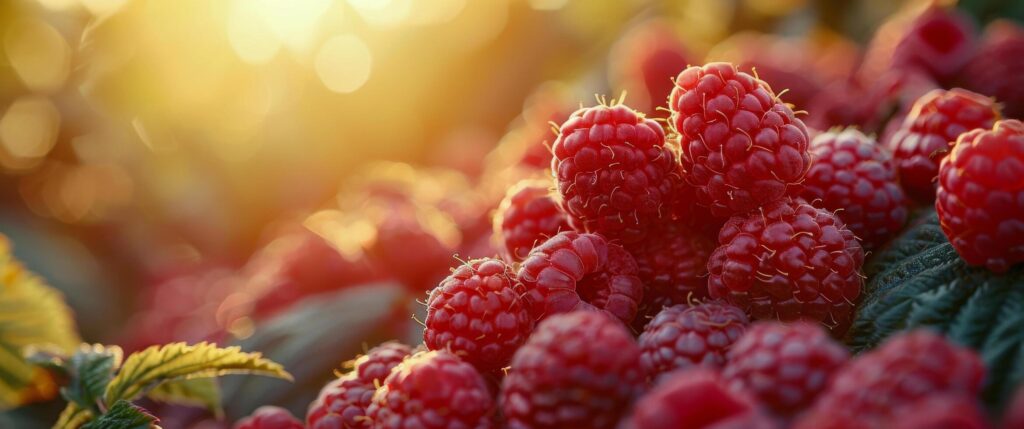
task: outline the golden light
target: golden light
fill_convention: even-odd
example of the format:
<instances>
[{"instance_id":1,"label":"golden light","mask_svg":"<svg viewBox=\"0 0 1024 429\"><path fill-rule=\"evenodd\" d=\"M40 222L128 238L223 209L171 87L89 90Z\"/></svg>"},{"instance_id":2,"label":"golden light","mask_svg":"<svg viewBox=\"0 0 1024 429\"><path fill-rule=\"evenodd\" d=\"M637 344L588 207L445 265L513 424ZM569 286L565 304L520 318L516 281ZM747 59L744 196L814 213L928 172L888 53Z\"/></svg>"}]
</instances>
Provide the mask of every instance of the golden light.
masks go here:
<instances>
[{"instance_id":1,"label":"golden light","mask_svg":"<svg viewBox=\"0 0 1024 429\"><path fill-rule=\"evenodd\" d=\"M129 0L79 0L82 5L93 14L97 16L103 16L115 13L129 2Z\"/></svg>"},{"instance_id":2,"label":"golden light","mask_svg":"<svg viewBox=\"0 0 1024 429\"><path fill-rule=\"evenodd\" d=\"M568 4L569 0L529 0L528 2L531 8L538 10L556 10L560 9L564 7Z\"/></svg>"},{"instance_id":3,"label":"golden light","mask_svg":"<svg viewBox=\"0 0 1024 429\"><path fill-rule=\"evenodd\" d=\"M227 29L229 42L237 55L244 61L251 64L261 64L270 61L277 53L281 46L281 42L271 29L258 9L252 7L252 2L244 0L236 0L228 17Z\"/></svg>"},{"instance_id":4,"label":"golden light","mask_svg":"<svg viewBox=\"0 0 1024 429\"><path fill-rule=\"evenodd\" d=\"M251 0L244 3L258 9L264 20L278 39L291 49L298 51L305 51L313 41L318 29L320 20L332 5L332 0Z\"/></svg>"},{"instance_id":5,"label":"golden light","mask_svg":"<svg viewBox=\"0 0 1024 429\"><path fill-rule=\"evenodd\" d=\"M10 64L19 78L30 90L47 92L55 90L62 86L67 78L70 68L71 50L64 38L56 29L42 21L33 19L15 21L4 34L3 46Z\"/></svg>"},{"instance_id":6,"label":"golden light","mask_svg":"<svg viewBox=\"0 0 1024 429\"><path fill-rule=\"evenodd\" d=\"M60 115L55 106L47 98L35 96L28 96L17 100L11 104L0 120L0 148L6 156L0 158L8 168L18 168L41 158L47 154L54 146L59 129L60 121Z\"/></svg>"},{"instance_id":7,"label":"golden light","mask_svg":"<svg viewBox=\"0 0 1024 429\"><path fill-rule=\"evenodd\" d=\"M315 64L316 72L326 87L332 91L340 93L351 93L363 86L370 77L372 66L372 54L366 44L359 38L353 35L340 35L327 40L317 53Z\"/></svg>"}]
</instances>

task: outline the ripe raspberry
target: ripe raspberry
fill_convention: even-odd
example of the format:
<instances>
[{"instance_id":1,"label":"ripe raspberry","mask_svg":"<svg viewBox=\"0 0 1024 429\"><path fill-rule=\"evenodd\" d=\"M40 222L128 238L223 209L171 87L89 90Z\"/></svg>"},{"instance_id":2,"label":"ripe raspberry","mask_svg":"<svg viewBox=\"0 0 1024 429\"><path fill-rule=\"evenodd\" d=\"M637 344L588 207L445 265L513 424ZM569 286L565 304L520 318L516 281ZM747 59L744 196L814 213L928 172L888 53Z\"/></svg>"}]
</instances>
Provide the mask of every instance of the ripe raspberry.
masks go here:
<instances>
[{"instance_id":1,"label":"ripe raspberry","mask_svg":"<svg viewBox=\"0 0 1024 429\"><path fill-rule=\"evenodd\" d=\"M491 259L477 259L460 266L436 288L431 291L427 304L428 308L423 336L425 345L431 350L448 350L484 372L495 370L506 366L514 352L526 339L532 330L534 321L519 296L522 288L516 279L514 271L502 261Z\"/></svg>"},{"instance_id":2,"label":"ripe raspberry","mask_svg":"<svg viewBox=\"0 0 1024 429\"><path fill-rule=\"evenodd\" d=\"M749 322L745 314L739 309L731 305L719 302L709 302L690 306L685 304L664 308L645 328L638 340L641 349L640 366L649 378L653 379L670 372L695 366L717 369L725 364L727 351L746 329Z\"/></svg>"},{"instance_id":3,"label":"ripe raspberry","mask_svg":"<svg viewBox=\"0 0 1024 429\"><path fill-rule=\"evenodd\" d=\"M588 233L562 232L535 248L521 265L518 276L526 291L523 296L534 319L539 320L552 314L582 309L600 309L608 312L626 323L630 323L636 315L643 293L643 285L638 277L638 270L635 260L621 246L608 242L602 235Z\"/></svg>"},{"instance_id":4,"label":"ripe raspberry","mask_svg":"<svg viewBox=\"0 0 1024 429\"><path fill-rule=\"evenodd\" d=\"M672 23L664 20L657 19L643 22L633 28L615 43L609 56L609 76L613 89L627 91L631 102L637 109L648 114L654 114L657 108L664 105L673 87L672 78L689 65L690 54L673 28Z\"/></svg>"},{"instance_id":5,"label":"ripe raspberry","mask_svg":"<svg viewBox=\"0 0 1024 429\"><path fill-rule=\"evenodd\" d=\"M686 303L694 299L703 299L707 297L707 260L716 243L704 234L694 233L675 224L669 224L643 242L631 246L627 249L637 262L640 279L645 287L643 300L640 306L639 314L635 320L639 330L665 307Z\"/></svg>"},{"instance_id":6,"label":"ripe raspberry","mask_svg":"<svg viewBox=\"0 0 1024 429\"><path fill-rule=\"evenodd\" d=\"M802 180L810 165L808 150L808 134L803 122L796 118L791 108L781 102L766 83L738 70L730 63L710 63L702 67L690 67L680 73L670 99L671 121L681 136L682 158L685 180L697 189L697 199L700 204L707 206L717 215L730 215L745 212L779 199L790 193Z\"/></svg>"},{"instance_id":7,"label":"ripe raspberry","mask_svg":"<svg viewBox=\"0 0 1024 429\"><path fill-rule=\"evenodd\" d=\"M756 415L756 405L752 397L744 393L731 390L715 371L697 368L675 373L657 385L649 392L638 399L631 414L621 425L624 429L724 428L728 427L759 428L761 424L734 426L739 422L752 423L751 415Z\"/></svg>"},{"instance_id":8,"label":"ripe raspberry","mask_svg":"<svg viewBox=\"0 0 1024 429\"><path fill-rule=\"evenodd\" d=\"M1024 65L1024 29L1011 21L998 21L989 25L981 47L963 71L965 85L968 89L996 98L1003 106L1006 115L1011 118L1024 118L1024 75L1018 72Z\"/></svg>"},{"instance_id":9,"label":"ripe raspberry","mask_svg":"<svg viewBox=\"0 0 1024 429\"><path fill-rule=\"evenodd\" d=\"M938 81L947 82L967 63L975 49L975 27L971 18L953 7L930 6L922 12L912 11L896 15L877 31L868 48L859 75L865 81L875 78L890 69L918 71L927 73Z\"/></svg>"},{"instance_id":10,"label":"ripe raspberry","mask_svg":"<svg viewBox=\"0 0 1024 429\"><path fill-rule=\"evenodd\" d=\"M798 424L797 428L818 428L820 422L854 420L866 423L873 422L876 426L866 425L862 427L885 427L878 424L893 416L897 409L927 397L944 394L961 394L974 397L980 392L985 373L984 365L979 357L971 350L951 343L938 335L922 329L893 337L876 349L855 358L837 373L826 391L821 394L807 416Z\"/></svg>"},{"instance_id":11,"label":"ripe raspberry","mask_svg":"<svg viewBox=\"0 0 1024 429\"><path fill-rule=\"evenodd\" d=\"M550 181L526 180L519 183L512 188L501 203L494 217L494 231L503 246L503 256L510 262L521 262L535 246L562 231L570 230L567 218L551 195L549 188Z\"/></svg>"},{"instance_id":12,"label":"ripe raspberry","mask_svg":"<svg viewBox=\"0 0 1024 429\"><path fill-rule=\"evenodd\" d=\"M669 214L666 207L680 182L679 178L680 170L675 154L665 144L664 132L658 123L623 105L610 106L603 105L577 110L561 127L553 148L554 158L552 165L563 207L569 218L570 224L580 231L600 233L611 239L618 239L625 243L638 242L644 238L648 227Z\"/></svg>"},{"instance_id":13,"label":"ripe raspberry","mask_svg":"<svg viewBox=\"0 0 1024 429\"><path fill-rule=\"evenodd\" d=\"M1012 400L1008 405L1005 411L1001 427L1004 429L1020 429L1024 428L1024 384L1022 384L1017 389Z\"/></svg>"},{"instance_id":14,"label":"ripe raspberry","mask_svg":"<svg viewBox=\"0 0 1024 429\"><path fill-rule=\"evenodd\" d=\"M381 384L395 367L403 361L412 351L409 346L395 342L386 342L372 349L364 355L351 362L354 370L330 382L322 388L316 400L311 403L308 410L306 420L309 429L369 429L371 421L366 417L366 409L370 404L377 385Z\"/></svg>"},{"instance_id":15,"label":"ripe raspberry","mask_svg":"<svg viewBox=\"0 0 1024 429\"><path fill-rule=\"evenodd\" d=\"M895 429L987 429L991 427L979 405L977 399L963 394L945 394L922 398L909 405L900 408L895 411L893 417L889 419L883 427Z\"/></svg>"},{"instance_id":16,"label":"ripe raspberry","mask_svg":"<svg viewBox=\"0 0 1024 429\"><path fill-rule=\"evenodd\" d=\"M860 240L864 248L874 248L883 244L902 228L906 221L908 213L906 198L896 179L896 171L889 154L872 139L855 129L850 128L839 132L826 132L818 135L813 139L810 150L813 158L812 166L804 183L803 197L815 205L835 213Z\"/></svg>"},{"instance_id":17,"label":"ripe raspberry","mask_svg":"<svg viewBox=\"0 0 1024 429\"><path fill-rule=\"evenodd\" d=\"M722 375L732 388L750 392L775 413L782 416L791 416L809 406L820 392L824 391L831 377L849 358L848 351L829 337L818 325L807 323L784 324L776 322L763 322L755 324L732 345Z\"/></svg>"},{"instance_id":18,"label":"ripe raspberry","mask_svg":"<svg viewBox=\"0 0 1024 429\"><path fill-rule=\"evenodd\" d=\"M1024 123L1016 120L998 121L992 130L975 130L961 135L951 155L943 161L940 169L938 197L935 204L943 231L962 258L970 265L983 265L996 272L1004 272L1012 265L1024 261Z\"/></svg>"},{"instance_id":19,"label":"ripe raspberry","mask_svg":"<svg viewBox=\"0 0 1024 429\"><path fill-rule=\"evenodd\" d=\"M972 92L957 88L950 90L934 90L917 100L900 128L887 144L892 151L899 173L901 183L908 196L923 203L931 203L935 196L935 179L941 159L945 157L959 135L976 128L989 129L1000 116L998 109L993 100Z\"/></svg>"},{"instance_id":20,"label":"ripe raspberry","mask_svg":"<svg viewBox=\"0 0 1024 429\"><path fill-rule=\"evenodd\" d=\"M274 406L262 406L255 410L250 416L246 417L239 421L234 425L234 429L303 429L303 424L288 411L282 408Z\"/></svg>"},{"instance_id":21,"label":"ripe raspberry","mask_svg":"<svg viewBox=\"0 0 1024 429\"><path fill-rule=\"evenodd\" d=\"M852 316L854 303L859 296L862 283L860 271L864 257L863 250L853 235L832 212L816 208L799 199L788 198L744 215L733 217L723 228L719 236L719 246L709 259L709 291L712 298L723 299L746 310L753 319L776 319L787 321L801 319L819 321L829 326L835 336L840 336L848 329Z\"/></svg>"},{"instance_id":22,"label":"ripe raspberry","mask_svg":"<svg viewBox=\"0 0 1024 429\"><path fill-rule=\"evenodd\" d=\"M434 428L466 428L485 429L494 427L494 401L484 379L471 364L461 361L456 355L443 351L419 352L408 358L395 368L374 395L367 412L374 429Z\"/></svg>"},{"instance_id":23,"label":"ripe raspberry","mask_svg":"<svg viewBox=\"0 0 1024 429\"><path fill-rule=\"evenodd\" d=\"M504 378L501 389L501 407L510 429L585 428L601 429L614 427L620 416L643 387L643 378L638 366L640 350L624 326L603 312L577 311L550 317L539 324L535 332L513 357L510 370Z\"/></svg>"}]
</instances>

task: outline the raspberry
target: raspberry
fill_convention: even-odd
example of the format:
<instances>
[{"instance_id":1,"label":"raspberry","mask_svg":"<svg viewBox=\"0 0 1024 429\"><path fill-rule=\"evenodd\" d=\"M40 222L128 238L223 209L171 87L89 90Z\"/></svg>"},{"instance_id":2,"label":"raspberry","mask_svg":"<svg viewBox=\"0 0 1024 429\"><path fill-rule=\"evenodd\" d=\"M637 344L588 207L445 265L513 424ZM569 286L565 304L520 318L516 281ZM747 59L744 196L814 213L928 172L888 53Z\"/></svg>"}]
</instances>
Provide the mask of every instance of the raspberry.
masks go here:
<instances>
[{"instance_id":1,"label":"raspberry","mask_svg":"<svg viewBox=\"0 0 1024 429\"><path fill-rule=\"evenodd\" d=\"M829 337L818 325L806 323L785 324L774 322L764 322L753 325L732 345L722 375L732 388L751 392L765 405L778 415L791 416L810 405L827 384L836 371L849 359L848 351Z\"/></svg>"},{"instance_id":2,"label":"raspberry","mask_svg":"<svg viewBox=\"0 0 1024 429\"><path fill-rule=\"evenodd\" d=\"M952 7L931 6L923 11L899 14L879 28L871 42L865 56L859 75L866 81L875 78L890 69L917 71L927 73L937 80L947 82L967 63L975 49L975 27L970 17Z\"/></svg>"},{"instance_id":3,"label":"raspberry","mask_svg":"<svg viewBox=\"0 0 1024 429\"><path fill-rule=\"evenodd\" d=\"M1012 265L1024 261L1024 123L1016 120L998 121L992 130L975 130L961 135L951 155L942 162L939 174L939 190L935 205L943 231L962 258L970 265L983 265L996 272L1004 272Z\"/></svg>"},{"instance_id":4,"label":"raspberry","mask_svg":"<svg viewBox=\"0 0 1024 429\"><path fill-rule=\"evenodd\" d=\"M408 358L395 368L374 395L367 412L374 429L428 428L432 429L451 428L470 428L483 429L495 427L494 418L494 401L484 379L472 365L462 361L455 355L445 351L429 351L418 353Z\"/></svg>"},{"instance_id":5,"label":"raspberry","mask_svg":"<svg viewBox=\"0 0 1024 429\"><path fill-rule=\"evenodd\" d=\"M628 324L635 318L643 293L643 285L637 276L638 270L635 260L620 246L609 242L601 235L587 233L561 232L534 249L520 267L518 278L526 290L523 296L534 319L539 320L549 315L579 309L602 309Z\"/></svg>"},{"instance_id":6,"label":"raspberry","mask_svg":"<svg viewBox=\"0 0 1024 429\"><path fill-rule=\"evenodd\" d=\"M895 410L927 397L944 394L961 394L974 397L980 392L985 373L984 365L979 357L969 349L955 345L938 335L925 330L919 330L901 334L889 339L878 348L855 358L837 373L826 391L821 394L807 416L798 424L797 428L819 428L821 422L852 420L864 422L864 426L834 426L839 427L886 427L880 423L893 416Z\"/></svg>"},{"instance_id":7,"label":"raspberry","mask_svg":"<svg viewBox=\"0 0 1024 429\"><path fill-rule=\"evenodd\" d=\"M1007 407L1003 417L1002 428L1007 429L1019 429L1024 428L1024 384L1021 384L1014 395L1012 400Z\"/></svg>"},{"instance_id":8,"label":"raspberry","mask_svg":"<svg viewBox=\"0 0 1024 429\"><path fill-rule=\"evenodd\" d=\"M647 233L646 228L669 214L666 207L679 184L679 166L675 154L665 144L664 132L658 123L623 105L613 106L598 106L577 110L561 127L553 148L554 158L552 165L563 207L569 218L570 224L580 231L601 233L609 238L631 243L641 241Z\"/></svg>"},{"instance_id":9,"label":"raspberry","mask_svg":"<svg viewBox=\"0 0 1024 429\"><path fill-rule=\"evenodd\" d=\"M923 203L931 203L935 196L935 185L934 180L937 174L939 163L946 155L959 135L976 128L989 129L999 117L998 109L992 100L981 95L965 90L957 88L950 90L933 90L917 100L900 128L887 144L892 151L899 173L901 183L908 196Z\"/></svg>"},{"instance_id":10,"label":"raspberry","mask_svg":"<svg viewBox=\"0 0 1024 429\"><path fill-rule=\"evenodd\" d=\"M714 214L724 216L745 212L779 199L792 192L802 180L810 165L807 130L802 121L796 118L791 108L781 102L766 83L738 70L730 63L711 63L701 67L690 67L680 73L670 99L671 122L681 135L682 159L685 180L696 188L698 204L710 207Z\"/></svg>"},{"instance_id":11,"label":"raspberry","mask_svg":"<svg viewBox=\"0 0 1024 429\"><path fill-rule=\"evenodd\" d=\"M234 425L234 429L303 429L303 424L288 411L282 408L274 406L262 406L255 410L253 414L239 421Z\"/></svg>"},{"instance_id":12,"label":"raspberry","mask_svg":"<svg viewBox=\"0 0 1024 429\"><path fill-rule=\"evenodd\" d=\"M659 376L676 370L699 366L716 369L725 364L727 351L746 329L749 322L745 314L739 308L720 302L710 302L690 306L685 304L664 308L645 328L638 340L641 351L640 366L649 378L655 379Z\"/></svg>"},{"instance_id":13,"label":"raspberry","mask_svg":"<svg viewBox=\"0 0 1024 429\"><path fill-rule=\"evenodd\" d=\"M679 36L672 28L672 23L657 18L642 23L632 29L615 44L609 57L609 75L613 88L627 92L632 104L640 110L648 114L654 114L657 108L664 105L673 87L672 78L690 64L690 55Z\"/></svg>"},{"instance_id":14,"label":"raspberry","mask_svg":"<svg viewBox=\"0 0 1024 429\"><path fill-rule=\"evenodd\" d=\"M649 392L638 399L631 414L621 426L625 429L725 428L758 428L764 425L752 424L750 417L756 413L756 404L749 395L729 389L717 373L706 369L692 369L674 374L657 385Z\"/></svg>"},{"instance_id":15,"label":"raspberry","mask_svg":"<svg viewBox=\"0 0 1024 429\"><path fill-rule=\"evenodd\" d=\"M706 266L708 258L715 245L714 241L702 234L695 233L674 224L669 224L647 239L627 248L638 264L639 276L645 287L644 299L641 305L641 323L645 323L664 307L685 303L693 299L703 299L707 297L707 275Z\"/></svg>"},{"instance_id":16,"label":"raspberry","mask_svg":"<svg viewBox=\"0 0 1024 429\"><path fill-rule=\"evenodd\" d=\"M1024 75L1018 72L1024 65L1024 29L1010 21L1003 21L990 24L981 47L965 68L963 72L966 87L971 90L994 97L1003 104L1006 115L1012 118L1024 118Z\"/></svg>"},{"instance_id":17,"label":"raspberry","mask_svg":"<svg viewBox=\"0 0 1024 429\"><path fill-rule=\"evenodd\" d=\"M371 422L366 417L366 409L370 404L377 386L384 381L394 367L401 363L413 351L409 346L395 342L386 342L372 349L364 355L351 362L354 370L330 382L322 388L317 398L310 404L307 414L307 424L310 429L362 429L369 428Z\"/></svg>"},{"instance_id":18,"label":"raspberry","mask_svg":"<svg viewBox=\"0 0 1024 429\"><path fill-rule=\"evenodd\" d=\"M908 216L907 200L896 179L896 171L889 154L872 139L853 128L837 132L828 132L820 134L813 139L810 149L814 160L804 183L803 197L817 206L834 212L861 241L864 248L874 248L883 244L902 228Z\"/></svg>"},{"instance_id":19,"label":"raspberry","mask_svg":"<svg viewBox=\"0 0 1024 429\"><path fill-rule=\"evenodd\" d=\"M849 327L855 302L860 294L862 279L859 271L863 263L864 253L856 238L832 212L816 208L799 199L787 199L744 215L733 217L723 228L719 236L719 246L709 258L709 291L712 298L725 300L744 309L754 319L779 319L785 321L801 319L820 321L829 326L835 336L841 336Z\"/></svg>"},{"instance_id":20,"label":"raspberry","mask_svg":"<svg viewBox=\"0 0 1024 429\"><path fill-rule=\"evenodd\" d=\"M985 429L990 427L984 414L975 398L961 394L945 394L926 397L896 410L893 416L883 427L895 429Z\"/></svg>"},{"instance_id":21,"label":"raspberry","mask_svg":"<svg viewBox=\"0 0 1024 429\"><path fill-rule=\"evenodd\" d=\"M519 183L512 188L501 203L494 218L494 227L496 235L503 244L503 256L510 262L521 262L537 244L541 243L559 232L570 230L567 219L550 193L549 182L534 180L526 180Z\"/></svg>"},{"instance_id":22,"label":"raspberry","mask_svg":"<svg viewBox=\"0 0 1024 429\"><path fill-rule=\"evenodd\" d=\"M638 367L639 348L623 325L604 313L591 311L579 311L550 317L540 323L535 332L513 357L510 370L505 377L501 389L501 407L510 429L583 428L601 429L614 427L620 416L643 387L643 378Z\"/></svg>"},{"instance_id":23,"label":"raspberry","mask_svg":"<svg viewBox=\"0 0 1024 429\"><path fill-rule=\"evenodd\" d=\"M505 366L517 348L521 345L532 330L534 321L519 297L521 286L516 279L514 271L502 261L491 259L477 259L460 266L436 288L431 291L427 304L428 308L423 336L425 345L432 350L449 350L485 373Z\"/></svg>"}]
</instances>

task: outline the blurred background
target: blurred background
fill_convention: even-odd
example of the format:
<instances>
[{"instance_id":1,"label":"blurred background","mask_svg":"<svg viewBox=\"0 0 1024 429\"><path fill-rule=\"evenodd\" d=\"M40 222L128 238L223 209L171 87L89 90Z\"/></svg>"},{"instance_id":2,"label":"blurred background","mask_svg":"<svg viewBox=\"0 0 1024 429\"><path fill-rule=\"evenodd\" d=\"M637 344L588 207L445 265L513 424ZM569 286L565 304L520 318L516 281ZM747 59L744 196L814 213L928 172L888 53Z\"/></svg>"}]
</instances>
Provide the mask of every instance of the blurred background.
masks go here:
<instances>
[{"instance_id":1,"label":"blurred background","mask_svg":"<svg viewBox=\"0 0 1024 429\"><path fill-rule=\"evenodd\" d=\"M1024 17L1024 3L1011 0L921 1L863 0L621 0L3 0L0 4L0 231L11 239L17 256L66 295L85 341L121 344L130 350L158 342L211 339L266 351L296 375L297 384L283 389L272 380L228 381L224 387L229 418L246 414L258 404L274 402L290 406L298 415L334 366L380 338L416 338L415 303L459 258L493 255L490 214L512 182L543 174L549 160L545 143L553 140L552 126L601 93L659 118L673 76L687 65L725 59L755 71L801 111L812 128L852 124L880 136L921 92L934 87L973 84L957 70L911 67L893 60L919 16L941 10L940 26L921 30L925 42L954 43L971 55L1011 24L993 19ZM1015 98L1000 96L1011 116L1020 113L1021 88ZM302 300L323 293L344 294L337 299ZM181 422L202 419L202 414L184 412Z\"/></svg>"}]
</instances>

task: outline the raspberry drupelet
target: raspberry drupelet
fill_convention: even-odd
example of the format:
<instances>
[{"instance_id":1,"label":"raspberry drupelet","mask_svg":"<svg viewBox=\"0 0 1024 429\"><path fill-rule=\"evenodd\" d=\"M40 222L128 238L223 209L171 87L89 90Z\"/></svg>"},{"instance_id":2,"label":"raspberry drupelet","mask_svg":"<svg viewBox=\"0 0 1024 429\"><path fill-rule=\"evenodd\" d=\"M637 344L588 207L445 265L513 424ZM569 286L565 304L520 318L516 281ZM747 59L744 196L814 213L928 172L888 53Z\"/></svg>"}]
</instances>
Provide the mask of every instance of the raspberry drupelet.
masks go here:
<instances>
[{"instance_id":1,"label":"raspberry drupelet","mask_svg":"<svg viewBox=\"0 0 1024 429\"><path fill-rule=\"evenodd\" d=\"M378 385L390 374L391 370L412 353L412 349L407 345L396 342L386 342L374 348L351 362L352 370L324 386L317 397L311 404L307 413L306 422L309 429L363 429L371 427L366 415L366 410Z\"/></svg>"},{"instance_id":2,"label":"raspberry drupelet","mask_svg":"<svg viewBox=\"0 0 1024 429\"><path fill-rule=\"evenodd\" d=\"M720 369L726 362L726 355L730 347L739 339L746 329L749 322L742 310L726 303L713 301L705 303L683 304L665 308L647 325L639 337L638 342L642 350L640 365L650 379L655 379L664 374L678 370L697 366L713 369Z\"/></svg>"}]
</instances>

